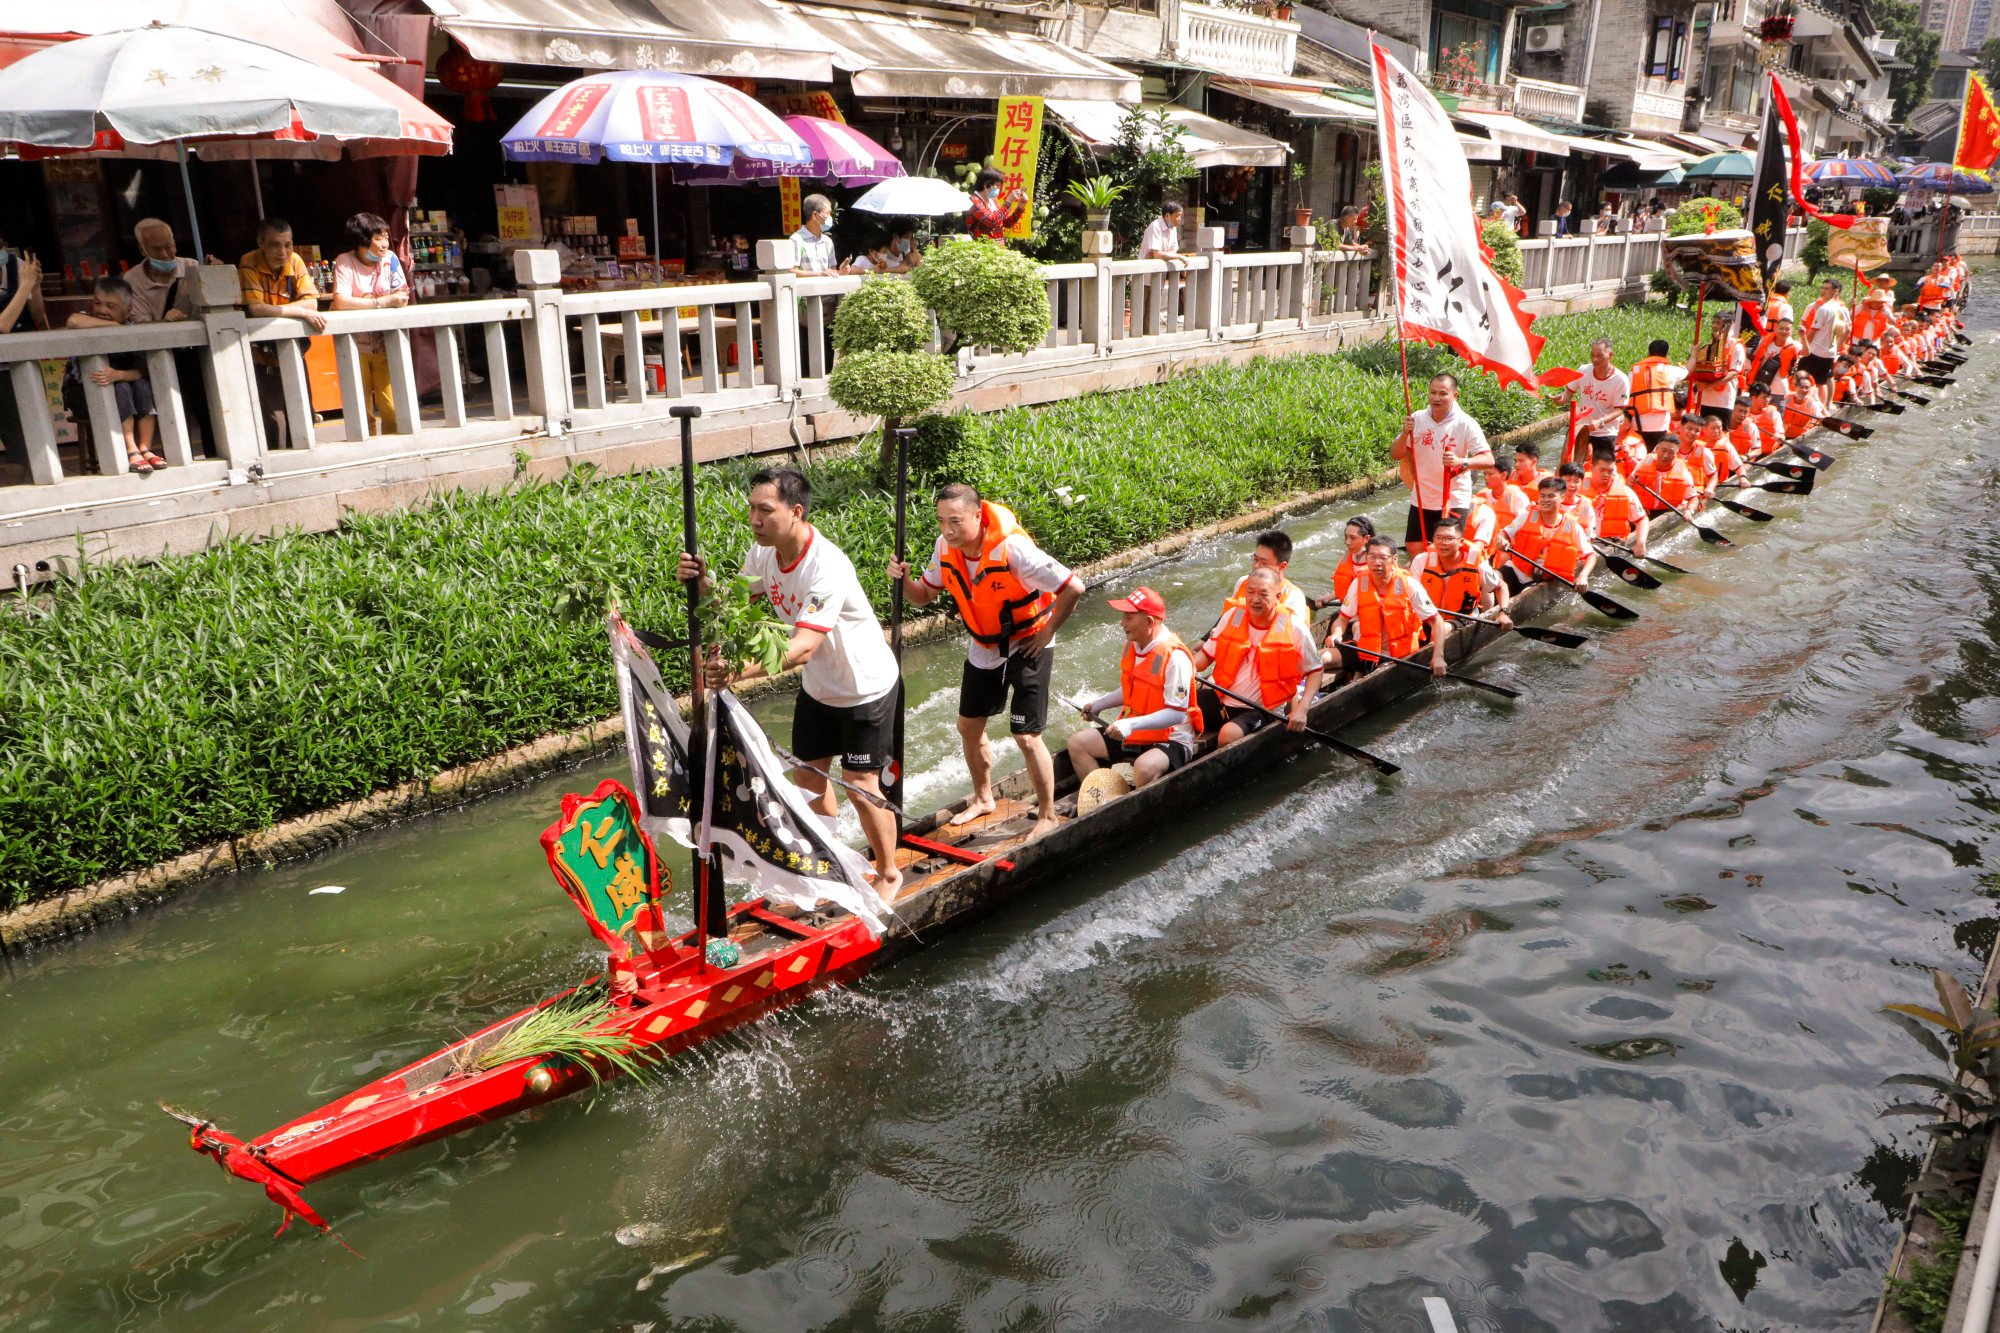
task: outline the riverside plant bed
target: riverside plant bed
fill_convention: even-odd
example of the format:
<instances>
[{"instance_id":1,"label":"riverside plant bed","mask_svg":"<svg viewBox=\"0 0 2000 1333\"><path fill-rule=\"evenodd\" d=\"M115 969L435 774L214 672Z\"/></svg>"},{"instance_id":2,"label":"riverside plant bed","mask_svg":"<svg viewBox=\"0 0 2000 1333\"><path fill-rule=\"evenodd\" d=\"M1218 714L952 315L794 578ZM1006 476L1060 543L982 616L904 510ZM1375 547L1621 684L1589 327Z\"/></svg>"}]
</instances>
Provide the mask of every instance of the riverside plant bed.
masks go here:
<instances>
[{"instance_id":1,"label":"riverside plant bed","mask_svg":"<svg viewBox=\"0 0 2000 1333\"><path fill-rule=\"evenodd\" d=\"M585 473L493 494L450 494L413 511L353 517L334 533L237 542L145 567L82 569L0 620L0 897L9 908L74 894L71 890L193 854L195 874L285 855L273 826L322 810L337 826L318 846L354 826L451 802L602 748L589 738L614 705L595 618L561 613L617 597L632 622L670 634L680 629L680 595L666 573L679 542L678 480L670 472L604 479ZM1402 407L1392 347L1205 369L1157 386L1005 412L929 432L935 466L965 462L1059 557L1076 566L1214 521L1284 496L1366 480L1381 471ZM891 545L893 517L867 445L807 461L816 490L814 521L864 569L879 568ZM1576 364L1591 336L1606 332L1629 362L1652 336L1686 337L1687 317L1643 306L1540 321L1551 340L1544 365ZM726 557L743 541L742 486L753 465L734 461L704 466L697 481L701 523ZM1465 405L1496 432L1542 419L1545 403L1468 376ZM493 759L529 741L556 754L529 767ZM1411 348L1413 377L1452 359L1430 349ZM460 767L498 770L493 783L437 777ZM18 919L0 934L22 943Z\"/></svg>"}]
</instances>

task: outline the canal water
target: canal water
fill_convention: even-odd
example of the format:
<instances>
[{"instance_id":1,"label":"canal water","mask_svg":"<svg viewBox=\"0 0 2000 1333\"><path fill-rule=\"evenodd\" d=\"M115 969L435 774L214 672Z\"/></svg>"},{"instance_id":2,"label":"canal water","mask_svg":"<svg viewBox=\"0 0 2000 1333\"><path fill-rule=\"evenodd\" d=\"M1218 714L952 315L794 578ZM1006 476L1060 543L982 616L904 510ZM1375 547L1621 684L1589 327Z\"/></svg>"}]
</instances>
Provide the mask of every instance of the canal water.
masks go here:
<instances>
[{"instance_id":1,"label":"canal water","mask_svg":"<svg viewBox=\"0 0 2000 1333\"><path fill-rule=\"evenodd\" d=\"M585 974L597 955L535 845L561 794L624 772L622 758L358 839L313 861L225 879L76 944L0 962L0 1329L25 1329L1214 1328L1419 1330L1433 1294L1466 1330L1865 1328L1897 1230L1898 1195L1921 1147L1878 1080L1931 1062L1878 1008L1927 996L1934 965L1973 980L2000 924L1984 862L2000 824L1996 628L2000 621L1999 297L1971 312L1983 364L1937 402L1850 446L1813 497L1767 499L1778 523L1722 522L1739 547L1722 553L1682 535L1663 553L1692 570L1656 593L1619 592L1643 617L1620 627L1580 612L1584 651L1512 643L1477 669L1526 693L1512 706L1449 685L1351 734L1405 767L1388 783L1315 750L1139 842L1111 846L1030 899L874 978L678 1059L659 1084L561 1104L317 1184L307 1193L359 1255L296 1228L275 1240L276 1208L192 1153L156 1101L180 1102L249 1137ZM957 648L945 643L912 653L914 803L936 805L965 781L950 731ZM1235 538L1145 571L1184 634L1199 631L1249 555ZM1115 681L1115 620L1095 595L1058 649L1062 691ZM1339 510L1297 520L1299 578L1321 586L1338 552Z\"/></svg>"}]
</instances>

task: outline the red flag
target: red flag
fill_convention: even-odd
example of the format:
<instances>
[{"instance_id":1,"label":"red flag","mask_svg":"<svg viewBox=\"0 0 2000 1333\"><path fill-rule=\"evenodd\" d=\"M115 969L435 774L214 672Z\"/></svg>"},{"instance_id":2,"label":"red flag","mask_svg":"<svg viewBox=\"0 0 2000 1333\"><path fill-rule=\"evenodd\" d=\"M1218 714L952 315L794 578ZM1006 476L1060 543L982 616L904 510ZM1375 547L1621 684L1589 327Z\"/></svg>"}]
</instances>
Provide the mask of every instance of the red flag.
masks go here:
<instances>
[{"instance_id":1,"label":"red flag","mask_svg":"<svg viewBox=\"0 0 2000 1333\"><path fill-rule=\"evenodd\" d=\"M1994 100L1982 77L1976 72L1969 77L1953 162L1954 168L1971 171L1986 171L2000 156L2000 111L1996 111Z\"/></svg>"},{"instance_id":2,"label":"red flag","mask_svg":"<svg viewBox=\"0 0 2000 1333\"><path fill-rule=\"evenodd\" d=\"M1770 94L1786 129L1789 146L1791 196L1803 212L1836 228L1849 229L1855 220L1854 215L1821 213L1806 197L1803 182L1803 165L1805 160L1798 129L1790 103L1776 74L1770 76Z\"/></svg>"}]
</instances>

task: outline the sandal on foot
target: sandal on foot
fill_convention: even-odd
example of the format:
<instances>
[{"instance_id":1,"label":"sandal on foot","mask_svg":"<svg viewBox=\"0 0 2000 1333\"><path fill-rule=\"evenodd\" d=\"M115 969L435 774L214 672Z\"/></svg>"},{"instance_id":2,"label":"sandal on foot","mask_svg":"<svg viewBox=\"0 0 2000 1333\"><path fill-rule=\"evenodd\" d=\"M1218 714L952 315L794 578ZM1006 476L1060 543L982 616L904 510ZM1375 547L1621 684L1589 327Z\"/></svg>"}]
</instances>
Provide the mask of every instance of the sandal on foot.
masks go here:
<instances>
[{"instance_id":1,"label":"sandal on foot","mask_svg":"<svg viewBox=\"0 0 2000 1333\"><path fill-rule=\"evenodd\" d=\"M128 457L128 467L131 472L142 475L150 473L154 468L148 461L146 455L139 453L130 453Z\"/></svg>"},{"instance_id":2,"label":"sandal on foot","mask_svg":"<svg viewBox=\"0 0 2000 1333\"><path fill-rule=\"evenodd\" d=\"M146 462L155 470L167 467L167 461L160 455L148 450L144 455Z\"/></svg>"}]
</instances>

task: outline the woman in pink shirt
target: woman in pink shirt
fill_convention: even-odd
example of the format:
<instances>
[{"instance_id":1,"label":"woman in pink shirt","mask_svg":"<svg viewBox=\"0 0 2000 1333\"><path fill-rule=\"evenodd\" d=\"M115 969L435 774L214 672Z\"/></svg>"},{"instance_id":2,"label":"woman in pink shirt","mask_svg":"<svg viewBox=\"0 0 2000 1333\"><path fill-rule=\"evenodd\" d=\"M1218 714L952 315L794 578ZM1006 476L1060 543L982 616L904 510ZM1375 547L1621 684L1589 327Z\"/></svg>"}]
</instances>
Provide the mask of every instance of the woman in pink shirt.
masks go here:
<instances>
[{"instance_id":1,"label":"woman in pink shirt","mask_svg":"<svg viewBox=\"0 0 2000 1333\"><path fill-rule=\"evenodd\" d=\"M397 256L389 247L389 223L378 215L362 211L349 219L345 229L351 248L336 259L334 266L334 310L367 310L402 307L409 303L409 282ZM371 414L379 419L382 433L397 433L398 421L383 336L379 333L354 334L354 344L360 356L361 380Z\"/></svg>"}]
</instances>

